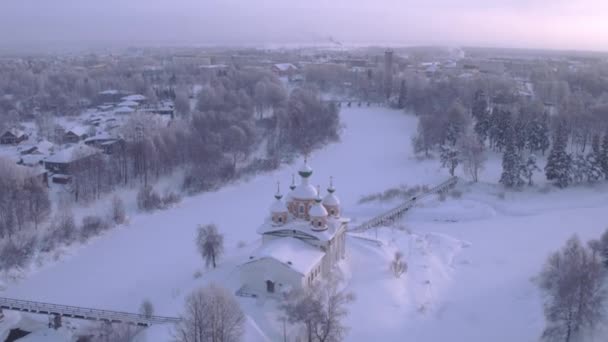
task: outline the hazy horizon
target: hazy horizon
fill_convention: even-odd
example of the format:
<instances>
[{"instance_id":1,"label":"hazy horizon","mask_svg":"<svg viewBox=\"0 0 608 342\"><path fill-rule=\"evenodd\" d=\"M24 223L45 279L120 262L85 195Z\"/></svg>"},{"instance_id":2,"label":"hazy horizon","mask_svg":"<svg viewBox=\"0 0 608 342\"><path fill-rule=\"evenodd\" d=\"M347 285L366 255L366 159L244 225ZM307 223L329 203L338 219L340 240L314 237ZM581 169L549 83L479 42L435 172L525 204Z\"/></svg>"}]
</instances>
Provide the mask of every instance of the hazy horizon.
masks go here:
<instances>
[{"instance_id":1,"label":"hazy horizon","mask_svg":"<svg viewBox=\"0 0 608 342\"><path fill-rule=\"evenodd\" d=\"M43 3L35 0L4 0L0 6L0 40L4 49L16 48L43 49L117 47L144 45L241 45L258 46L296 44L320 44L329 42L329 37L348 45L380 44L385 45L440 45L572 50L608 51L608 20L604 17L608 10L608 2L600 0L579 0L576 4L566 0L496 0L490 4L485 0L430 0L420 3L409 0L337 0L330 3L320 0L310 0L305 3L276 0L249 1L245 0L180 0L168 1L124 0L88 1L55 0Z\"/></svg>"}]
</instances>

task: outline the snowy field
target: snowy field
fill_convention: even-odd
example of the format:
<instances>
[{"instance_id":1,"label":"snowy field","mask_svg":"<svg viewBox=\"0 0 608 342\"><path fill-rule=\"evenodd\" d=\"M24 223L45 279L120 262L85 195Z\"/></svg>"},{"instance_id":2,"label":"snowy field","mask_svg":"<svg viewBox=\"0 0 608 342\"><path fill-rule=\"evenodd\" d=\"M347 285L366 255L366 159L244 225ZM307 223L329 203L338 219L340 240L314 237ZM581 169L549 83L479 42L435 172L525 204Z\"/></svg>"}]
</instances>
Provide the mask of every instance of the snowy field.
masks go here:
<instances>
[{"instance_id":1,"label":"snowy field","mask_svg":"<svg viewBox=\"0 0 608 342\"><path fill-rule=\"evenodd\" d=\"M576 233L583 239L596 238L606 226L608 211L608 186L582 187L561 191L540 186L506 194L496 184L500 161L491 157L487 170L481 176L482 184L459 184L460 196L426 200L394 226L366 232L367 237L382 240L382 247L353 236L349 237L347 247L350 258L348 287L358 299L352 304L348 324L351 328L347 341L401 341L406 338L413 341L537 341L544 323L539 294L533 281L548 254L561 246L571 234ZM285 189L300 161L294 165L225 187L219 191L187 198L175 208L150 214L132 214L129 225L111 231L72 252L57 263L51 263L16 283L9 283L0 296L106 309L136 312L143 299L151 299L157 315L179 315L185 297L191 290L210 282L216 282L234 291L239 287L236 267L260 243L255 231L268 212L278 180ZM419 161L413 155L410 138L415 134L417 121L415 116L382 108L343 108L341 116L344 127L341 141L313 154L309 160L314 172L311 182L325 188L331 174L344 209L344 215L353 218L353 226L393 206L399 202L357 204L360 197L401 185L436 184L447 179L447 171L440 169L437 160ZM280 340L280 326L272 312L273 303L239 298L248 316L247 341ZM226 255L217 270L206 270L193 244L197 225L214 222L225 235ZM409 264L409 272L397 280L388 270L388 263L396 249L403 252ZM169 327L154 327L141 336L150 341L168 341ZM203 274L198 279L193 276L199 269ZM242 240L244 247L236 247Z\"/></svg>"}]
</instances>

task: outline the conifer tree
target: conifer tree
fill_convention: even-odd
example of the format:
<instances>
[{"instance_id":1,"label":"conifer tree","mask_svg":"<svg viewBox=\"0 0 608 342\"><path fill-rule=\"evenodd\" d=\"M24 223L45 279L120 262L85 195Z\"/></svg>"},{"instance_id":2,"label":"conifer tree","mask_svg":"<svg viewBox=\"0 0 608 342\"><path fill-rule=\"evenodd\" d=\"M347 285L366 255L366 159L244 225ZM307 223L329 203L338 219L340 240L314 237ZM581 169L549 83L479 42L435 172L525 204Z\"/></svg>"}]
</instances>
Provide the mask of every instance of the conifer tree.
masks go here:
<instances>
[{"instance_id":1,"label":"conifer tree","mask_svg":"<svg viewBox=\"0 0 608 342\"><path fill-rule=\"evenodd\" d=\"M532 186L534 184L533 183L532 179L535 172L540 171L540 169L537 165L537 160L535 155L534 154L530 154L524 164L522 164L522 174L525 179L527 179L528 186Z\"/></svg>"},{"instance_id":2,"label":"conifer tree","mask_svg":"<svg viewBox=\"0 0 608 342\"><path fill-rule=\"evenodd\" d=\"M508 188L522 187L525 183L522 177L522 167L521 158L516 150L514 129L511 127L505 131L505 147L503 155L502 164L503 170L499 182Z\"/></svg>"},{"instance_id":3,"label":"conifer tree","mask_svg":"<svg viewBox=\"0 0 608 342\"><path fill-rule=\"evenodd\" d=\"M527 145L527 125L526 121L523 116L524 115L520 115L515 123L514 132L515 145L518 151L522 152Z\"/></svg>"},{"instance_id":4,"label":"conifer tree","mask_svg":"<svg viewBox=\"0 0 608 342\"><path fill-rule=\"evenodd\" d=\"M440 160L442 164L442 167L448 168L450 176L454 176L455 170L458 166L460 162L460 152L457 147L449 144L445 144L440 147Z\"/></svg>"},{"instance_id":5,"label":"conifer tree","mask_svg":"<svg viewBox=\"0 0 608 342\"><path fill-rule=\"evenodd\" d=\"M488 104L487 97L483 91L480 90L476 92L473 104L472 110L472 114L475 120L474 127L474 131L477 135L480 142L484 144L488 137L490 126L490 113L488 108Z\"/></svg>"},{"instance_id":6,"label":"conifer tree","mask_svg":"<svg viewBox=\"0 0 608 342\"><path fill-rule=\"evenodd\" d=\"M603 138L601 146L599 149L599 163L606 178L608 179L608 133L607 131Z\"/></svg>"},{"instance_id":7,"label":"conifer tree","mask_svg":"<svg viewBox=\"0 0 608 342\"><path fill-rule=\"evenodd\" d=\"M567 187L571 178L570 174L572 161L571 156L566 151L568 136L567 137L568 132L563 122L560 122L557 129L553 145L549 155L545 169L545 173L547 180L552 181L559 187L562 188Z\"/></svg>"},{"instance_id":8,"label":"conifer tree","mask_svg":"<svg viewBox=\"0 0 608 342\"><path fill-rule=\"evenodd\" d=\"M599 135L595 134L592 138L592 151L587 155L586 160L587 164L586 175L586 179L590 182L596 182L605 178L605 174L600 161L601 156L600 139Z\"/></svg>"},{"instance_id":9,"label":"conifer tree","mask_svg":"<svg viewBox=\"0 0 608 342\"><path fill-rule=\"evenodd\" d=\"M528 147L531 151L536 152L541 151L543 156L550 145L549 136L548 119L546 115L542 118L538 117L534 119L528 127L527 132L528 132L527 137Z\"/></svg>"},{"instance_id":10,"label":"conifer tree","mask_svg":"<svg viewBox=\"0 0 608 342\"><path fill-rule=\"evenodd\" d=\"M570 184L578 184L586 182L587 180L588 171L590 168L584 155L578 154L574 156L573 155L570 167Z\"/></svg>"}]
</instances>

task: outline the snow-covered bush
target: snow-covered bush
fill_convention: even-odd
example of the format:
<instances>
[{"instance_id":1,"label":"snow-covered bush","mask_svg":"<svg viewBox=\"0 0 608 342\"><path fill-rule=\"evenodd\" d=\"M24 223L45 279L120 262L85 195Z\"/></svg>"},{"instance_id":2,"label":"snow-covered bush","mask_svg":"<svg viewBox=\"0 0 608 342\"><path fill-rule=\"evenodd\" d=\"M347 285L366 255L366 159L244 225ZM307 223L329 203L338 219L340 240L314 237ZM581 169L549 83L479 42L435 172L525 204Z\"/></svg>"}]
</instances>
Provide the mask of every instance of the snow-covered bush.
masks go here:
<instances>
[{"instance_id":1,"label":"snow-covered bush","mask_svg":"<svg viewBox=\"0 0 608 342\"><path fill-rule=\"evenodd\" d=\"M139 191L137 195L137 204L139 209L143 211L151 211L161 209L163 205L162 201L160 197L156 191L150 186L143 186Z\"/></svg>"},{"instance_id":2,"label":"snow-covered bush","mask_svg":"<svg viewBox=\"0 0 608 342\"><path fill-rule=\"evenodd\" d=\"M8 269L16 267L23 267L26 265L34 251L36 240L34 235L22 235L12 239L8 239L2 244L0 244L0 270L4 269Z\"/></svg>"},{"instance_id":3,"label":"snow-covered bush","mask_svg":"<svg viewBox=\"0 0 608 342\"><path fill-rule=\"evenodd\" d=\"M408 267L407 264L408 263L403 260L403 255L400 251L396 251L394 255L393 259L390 264L390 269L393 274L398 278L407 271Z\"/></svg>"},{"instance_id":4,"label":"snow-covered bush","mask_svg":"<svg viewBox=\"0 0 608 342\"><path fill-rule=\"evenodd\" d=\"M81 236L84 239L100 234L103 231L111 228L111 225L104 219L98 216L87 216L82 219Z\"/></svg>"},{"instance_id":5,"label":"snow-covered bush","mask_svg":"<svg viewBox=\"0 0 608 342\"><path fill-rule=\"evenodd\" d=\"M182 200L181 196L173 191L167 190L163 196L162 199L162 204L165 208L178 203Z\"/></svg>"},{"instance_id":6,"label":"snow-covered bush","mask_svg":"<svg viewBox=\"0 0 608 342\"><path fill-rule=\"evenodd\" d=\"M77 227L72 213L68 210L63 210L55 216L49 228L50 229L42 248L43 251L50 251L58 244L62 244L70 245L77 237Z\"/></svg>"}]
</instances>

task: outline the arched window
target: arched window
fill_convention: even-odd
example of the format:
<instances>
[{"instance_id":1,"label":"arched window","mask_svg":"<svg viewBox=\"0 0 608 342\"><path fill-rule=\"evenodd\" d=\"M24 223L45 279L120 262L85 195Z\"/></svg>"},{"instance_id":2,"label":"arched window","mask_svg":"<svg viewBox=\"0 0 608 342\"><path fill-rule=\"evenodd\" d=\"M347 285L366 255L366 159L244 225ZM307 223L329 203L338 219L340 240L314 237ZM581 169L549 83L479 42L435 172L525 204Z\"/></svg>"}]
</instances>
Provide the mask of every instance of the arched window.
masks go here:
<instances>
[{"instance_id":1,"label":"arched window","mask_svg":"<svg viewBox=\"0 0 608 342\"><path fill-rule=\"evenodd\" d=\"M320 221L319 220L317 224L319 228L320 227L322 226L322 222Z\"/></svg>"},{"instance_id":2,"label":"arched window","mask_svg":"<svg viewBox=\"0 0 608 342\"><path fill-rule=\"evenodd\" d=\"M330 213L332 214L330 215L335 215L335 210L333 209L331 209Z\"/></svg>"},{"instance_id":3,"label":"arched window","mask_svg":"<svg viewBox=\"0 0 608 342\"><path fill-rule=\"evenodd\" d=\"M299 210L300 213L304 213L304 206L302 205L300 205Z\"/></svg>"},{"instance_id":4,"label":"arched window","mask_svg":"<svg viewBox=\"0 0 608 342\"><path fill-rule=\"evenodd\" d=\"M282 223L283 219L282 221L282 217L279 217L278 220L279 223Z\"/></svg>"}]
</instances>

